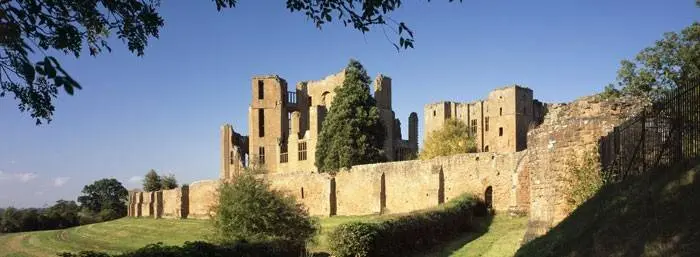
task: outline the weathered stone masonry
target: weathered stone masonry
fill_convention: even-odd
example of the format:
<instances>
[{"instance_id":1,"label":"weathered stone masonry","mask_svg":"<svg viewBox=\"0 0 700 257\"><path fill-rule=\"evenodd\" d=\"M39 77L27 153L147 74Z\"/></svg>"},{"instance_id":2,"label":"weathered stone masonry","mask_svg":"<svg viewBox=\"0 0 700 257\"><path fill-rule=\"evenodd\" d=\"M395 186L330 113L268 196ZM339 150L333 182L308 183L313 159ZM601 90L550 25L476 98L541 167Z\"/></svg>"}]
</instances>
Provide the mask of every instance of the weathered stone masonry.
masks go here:
<instances>
[{"instance_id":1,"label":"weathered stone masonry","mask_svg":"<svg viewBox=\"0 0 700 257\"><path fill-rule=\"evenodd\" d=\"M483 198L486 191L489 186L493 193L492 203L495 211L504 211L527 204L520 195L526 193L528 180L524 180L521 173L525 171L519 164L526 152L513 153L484 153L464 154L437 158L425 161L416 160L355 166L334 176L326 174L306 172L274 173L261 175L274 188L294 196L300 202L304 204L312 215L324 216L333 215L360 215L394 213L403 213L432 207L465 193L473 194ZM130 212L137 217L172 218L208 218L212 207L216 202L216 190L219 181L200 181L189 185L189 199L181 200L181 189L176 189L153 192L132 192L133 197L145 197L143 202ZM160 215L144 212L139 213L146 206L153 206L153 210L162 210ZM162 195L162 201L151 200L150 195ZM189 215L181 216L182 208L186 208ZM185 202L190 202L189 207L185 207Z\"/></svg>"},{"instance_id":2,"label":"weathered stone masonry","mask_svg":"<svg viewBox=\"0 0 700 257\"><path fill-rule=\"evenodd\" d=\"M570 173L570 168L566 166L569 160L580 160L587 151L595 151L600 137L606 134L619 124L639 111L645 103L636 99L603 100L598 97L593 96L579 99L569 104L558 104L549 106L547 115L543 123L538 127L530 131L527 136L528 151L524 168L530 171L530 198L528 230L526 234L526 241L543 234L570 214L572 208L566 201L566 193L569 186L566 178Z\"/></svg>"}]
</instances>

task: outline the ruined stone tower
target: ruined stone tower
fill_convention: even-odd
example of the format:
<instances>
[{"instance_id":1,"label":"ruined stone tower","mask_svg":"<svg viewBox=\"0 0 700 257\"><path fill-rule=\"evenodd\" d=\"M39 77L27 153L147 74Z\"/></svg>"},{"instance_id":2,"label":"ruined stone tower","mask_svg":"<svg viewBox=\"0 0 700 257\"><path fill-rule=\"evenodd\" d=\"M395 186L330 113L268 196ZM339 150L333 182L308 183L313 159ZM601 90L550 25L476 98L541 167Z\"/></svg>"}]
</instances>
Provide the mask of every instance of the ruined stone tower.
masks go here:
<instances>
[{"instance_id":1,"label":"ruined stone tower","mask_svg":"<svg viewBox=\"0 0 700 257\"><path fill-rule=\"evenodd\" d=\"M255 165L268 172L305 171L316 171L315 162L316 143L326 114L332 104L336 88L342 86L345 79L345 69L321 80L299 82L294 89L288 90L286 81L278 76L274 75L256 76L252 78L252 97L248 116L249 136L244 139L233 131L230 125L222 126L222 179L239 170L231 165L233 159L240 159L243 165ZM380 113L380 118L386 128L386 138L383 145L384 153L389 161L402 160L415 156L417 152L417 115L414 120L409 120L409 140L401 140L400 125L392 108L391 96L392 84L391 78L380 74L374 80L374 97ZM238 151L231 155L235 146L228 142L237 135L240 142L245 143L246 151ZM245 145L234 145L240 149ZM248 159L243 156L249 154Z\"/></svg>"},{"instance_id":2,"label":"ruined stone tower","mask_svg":"<svg viewBox=\"0 0 700 257\"><path fill-rule=\"evenodd\" d=\"M442 127L446 120L453 118L463 121L469 128L471 133L475 138L478 152L514 152L526 149L527 145L526 138L528 129L532 123L541 122L543 113L542 106L538 101L533 99L533 93L531 89L515 85L499 88L491 91L486 99L468 103L461 103L448 101L425 105L424 111L424 139L432 132Z\"/></svg>"}]
</instances>

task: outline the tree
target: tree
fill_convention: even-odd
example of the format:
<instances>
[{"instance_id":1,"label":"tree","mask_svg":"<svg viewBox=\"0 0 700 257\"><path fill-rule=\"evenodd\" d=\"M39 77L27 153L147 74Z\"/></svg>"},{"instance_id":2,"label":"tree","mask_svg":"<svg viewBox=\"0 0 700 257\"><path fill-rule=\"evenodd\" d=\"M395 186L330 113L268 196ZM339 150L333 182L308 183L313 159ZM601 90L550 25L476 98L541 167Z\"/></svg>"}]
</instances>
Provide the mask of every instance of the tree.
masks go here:
<instances>
[{"instance_id":1,"label":"tree","mask_svg":"<svg viewBox=\"0 0 700 257\"><path fill-rule=\"evenodd\" d=\"M665 33L663 38L651 46L644 49L635 57L634 61L623 60L617 75L617 81L613 84L607 86L604 92L605 96L627 95L638 96L647 96L653 99L665 95L673 89L686 85L699 79L700 75L700 23L694 22L693 24L685 28L679 33L673 32Z\"/></svg>"},{"instance_id":2,"label":"tree","mask_svg":"<svg viewBox=\"0 0 700 257\"><path fill-rule=\"evenodd\" d=\"M173 189L178 187L177 181L174 175L175 174L168 174L170 175L160 177L161 183L161 190L166 190Z\"/></svg>"},{"instance_id":3,"label":"tree","mask_svg":"<svg viewBox=\"0 0 700 257\"><path fill-rule=\"evenodd\" d=\"M83 48L87 48L91 56L96 56L105 50L112 51L107 41L111 34L116 34L119 39L126 42L129 50L139 56L143 55L150 38L158 38L160 29L164 26L164 21L158 12L160 0L125 0L121 1L107 0L80 1L24 0L0 0L0 93L0 98L11 92L19 102L19 111L30 112L37 124L50 122L55 110L53 102L58 95L61 87L68 95L83 87L63 69L56 58L46 53L53 51L71 54L78 58ZM413 48L414 42L413 33L405 23L391 18L390 14L402 6L402 0L380 0L374 1L352 0L286 0L286 8L293 12L303 13L319 29L328 23L332 23L334 16L347 27L349 26L363 33L376 26L389 27L391 32L397 34L398 42L392 41L397 50L401 48ZM214 0L217 10L236 7L238 0ZM29 56L39 58L33 62Z\"/></svg>"},{"instance_id":4,"label":"tree","mask_svg":"<svg viewBox=\"0 0 700 257\"><path fill-rule=\"evenodd\" d=\"M127 211L126 207L126 203L128 199L128 192L118 180L113 178L109 179L103 179L96 181L92 184L85 186L82 191L82 195L78 197L78 201L81 205L81 208L92 214L102 214L100 221L108 220L125 216Z\"/></svg>"},{"instance_id":5,"label":"tree","mask_svg":"<svg viewBox=\"0 0 700 257\"><path fill-rule=\"evenodd\" d=\"M11 207L4 209L2 217L0 220L0 232L5 233L18 232L21 228L21 224L20 222L21 214L18 209Z\"/></svg>"},{"instance_id":6,"label":"tree","mask_svg":"<svg viewBox=\"0 0 700 257\"><path fill-rule=\"evenodd\" d=\"M151 192L160 190L162 187L162 183L161 178L157 173L155 170L151 169L145 176L143 182L143 190L147 192Z\"/></svg>"},{"instance_id":7,"label":"tree","mask_svg":"<svg viewBox=\"0 0 700 257\"><path fill-rule=\"evenodd\" d=\"M58 200L55 204L46 210L44 214L46 218L50 223L50 224L46 226L50 229L66 228L75 226L79 225L79 218L78 214L80 210L80 208L75 201Z\"/></svg>"},{"instance_id":8,"label":"tree","mask_svg":"<svg viewBox=\"0 0 700 257\"><path fill-rule=\"evenodd\" d=\"M270 189L269 185L262 180L255 177L253 172L247 171L238 176L231 182L221 184L218 190L218 205L213 208L215 214L212 219L214 223L216 239L221 242L228 243L243 240L255 242L271 240L285 240L301 245L311 240L318 229L317 221L311 218L302 204L297 203L294 198L276 190Z\"/></svg>"},{"instance_id":9,"label":"tree","mask_svg":"<svg viewBox=\"0 0 700 257\"><path fill-rule=\"evenodd\" d=\"M444 124L443 127L430 133L425 141L423 148L419 156L422 159L429 159L440 156L446 156L463 153L469 153L476 152L476 144L474 138L469 131L469 127L462 121L455 119L447 119Z\"/></svg>"},{"instance_id":10,"label":"tree","mask_svg":"<svg viewBox=\"0 0 700 257\"><path fill-rule=\"evenodd\" d=\"M88 1L15 0L0 0L0 57L0 97L12 92L19 103L19 110L29 111L38 124L51 121L54 109L53 102L61 86L67 94L72 95L76 89L81 89L81 85L63 69L55 57L47 55L46 51L53 50L78 57L85 44L92 55L96 56L104 50L111 51L106 39L115 31L117 37L127 42L129 50L140 56L144 54L144 50L150 37L158 37L158 33L164 22L156 11L159 1L155 0L132 0L116 1L110 0ZM30 56L41 56L38 62L30 62Z\"/></svg>"},{"instance_id":11,"label":"tree","mask_svg":"<svg viewBox=\"0 0 700 257\"><path fill-rule=\"evenodd\" d=\"M382 148L386 133L385 128L381 121L375 99L371 96L369 87L370 79L364 67L357 60L351 60L345 70L345 79L341 87L336 87L334 97L327 115L323 122L315 154L315 164L319 171L332 173L337 171L341 168L348 168L355 165L379 162L385 160Z\"/></svg>"}]
</instances>

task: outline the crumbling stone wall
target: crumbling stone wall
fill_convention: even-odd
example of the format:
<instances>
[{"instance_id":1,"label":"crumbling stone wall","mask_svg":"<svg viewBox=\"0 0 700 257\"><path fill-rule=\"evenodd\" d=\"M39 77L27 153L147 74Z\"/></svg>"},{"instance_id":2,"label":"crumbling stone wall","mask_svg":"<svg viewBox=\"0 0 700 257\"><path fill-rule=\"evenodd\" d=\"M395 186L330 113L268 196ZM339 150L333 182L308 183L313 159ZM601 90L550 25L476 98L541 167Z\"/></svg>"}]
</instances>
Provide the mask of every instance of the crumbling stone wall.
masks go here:
<instances>
[{"instance_id":1,"label":"crumbling stone wall","mask_svg":"<svg viewBox=\"0 0 700 257\"><path fill-rule=\"evenodd\" d=\"M569 160L582 158L583 154L596 148L599 138L611 131L614 127L638 112L645 103L636 99L626 98L614 100L604 100L595 96L590 96L579 99L569 104L558 104L547 106L548 111L542 124L528 133L528 151L525 169L529 170L530 182L530 189L529 222L526 241L543 234L570 214L571 208L566 201L566 193L569 186L567 180L570 170L567 166Z\"/></svg>"},{"instance_id":2,"label":"crumbling stone wall","mask_svg":"<svg viewBox=\"0 0 700 257\"><path fill-rule=\"evenodd\" d=\"M331 205L329 201L331 194L331 177L326 174L322 174L307 172L290 172L288 173L273 173L260 176L270 184L271 188L282 191L294 197L298 202L303 204L307 207L310 214L316 216L329 215L331 212Z\"/></svg>"},{"instance_id":3,"label":"crumbling stone wall","mask_svg":"<svg viewBox=\"0 0 700 257\"><path fill-rule=\"evenodd\" d=\"M211 214L212 208L217 202L217 197L216 193L220 182L216 180L201 180L193 183L189 185L189 205L188 218L203 219L209 218Z\"/></svg>"},{"instance_id":4,"label":"crumbling stone wall","mask_svg":"<svg viewBox=\"0 0 700 257\"><path fill-rule=\"evenodd\" d=\"M402 213L434 207L465 193L473 194L484 200L486 188L492 187L492 206L498 212L506 212L512 209L524 209L528 202L523 194L522 188L527 188L528 177L522 175L525 152L507 153L487 153L483 152L442 157L429 160L419 160L360 165L342 171L334 176L311 172L292 172L263 174L258 176L267 181L273 188L290 194L307 207L311 215L317 216L340 215L361 215L393 213ZM211 207L217 203L216 191L219 185L219 181L208 180L192 183L187 192L185 188L161 191L154 193L135 193L144 195L145 199L140 206L149 206L151 196L155 195L155 210L161 209L161 215L146 213L142 215L162 218L188 217L201 219L210 217ZM188 214L177 214L187 209Z\"/></svg>"},{"instance_id":5,"label":"crumbling stone wall","mask_svg":"<svg viewBox=\"0 0 700 257\"><path fill-rule=\"evenodd\" d=\"M174 188L176 189L164 190L160 191L162 202L162 213L161 217L166 218L182 218L182 188Z\"/></svg>"},{"instance_id":6,"label":"crumbling stone wall","mask_svg":"<svg viewBox=\"0 0 700 257\"><path fill-rule=\"evenodd\" d=\"M139 217L144 216L148 217L152 217L155 215L154 206L154 201L153 192L142 192L141 194L140 192L141 198L141 206L140 204L141 211L141 215L139 215Z\"/></svg>"}]
</instances>

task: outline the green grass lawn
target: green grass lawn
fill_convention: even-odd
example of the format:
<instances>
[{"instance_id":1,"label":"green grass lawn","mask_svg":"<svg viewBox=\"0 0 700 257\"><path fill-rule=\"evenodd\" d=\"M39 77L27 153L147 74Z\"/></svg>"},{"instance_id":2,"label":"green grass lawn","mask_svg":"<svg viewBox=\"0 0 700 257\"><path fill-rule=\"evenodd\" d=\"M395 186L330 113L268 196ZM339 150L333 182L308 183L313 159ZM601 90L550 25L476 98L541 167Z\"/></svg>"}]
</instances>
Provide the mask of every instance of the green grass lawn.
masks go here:
<instances>
[{"instance_id":1,"label":"green grass lawn","mask_svg":"<svg viewBox=\"0 0 700 257\"><path fill-rule=\"evenodd\" d=\"M492 257L511 257L518 249L525 232L527 223L527 217L511 217L504 215L497 215L497 216L485 218L475 218L475 223L474 232L466 233L458 238L437 247L428 253L417 254L415 257L469 257L475 256Z\"/></svg>"},{"instance_id":2,"label":"green grass lawn","mask_svg":"<svg viewBox=\"0 0 700 257\"><path fill-rule=\"evenodd\" d=\"M136 249L150 243L162 242L166 244L174 245L181 244L186 241L203 240L211 230L210 222L203 220L180 220L123 218L118 220L76 227L67 229L6 234L0 237L0 256L56 256L57 252L69 251L94 250L115 253Z\"/></svg>"},{"instance_id":3,"label":"green grass lawn","mask_svg":"<svg viewBox=\"0 0 700 257\"><path fill-rule=\"evenodd\" d=\"M136 249L151 243L162 242L169 245L179 245L186 241L207 240L212 230L211 223L206 220L178 220L139 218L124 218L118 220L58 230L16 233L0 235L0 257L31 257L56 256L56 253L66 251L75 252L83 250L90 250L117 253ZM484 218L478 220L476 231L465 235L442 246L438 246L434 252L425 256L512 256L524 231L526 218L512 218L496 216L489 225ZM340 216L320 218L321 230L314 243L310 247L312 251L328 252L327 237L330 232L341 224L355 221L378 222L393 216Z\"/></svg>"},{"instance_id":4,"label":"green grass lawn","mask_svg":"<svg viewBox=\"0 0 700 257\"><path fill-rule=\"evenodd\" d=\"M207 240L212 232L211 222L204 220L196 220L192 219L180 220L140 218L123 218L118 220L82 226L60 230L43 231L16 233L0 235L0 257L39 256L56 256L56 253L66 251L75 252L83 250L91 250L117 253L137 249L151 243L162 242L169 245L179 245L186 241ZM354 221L378 221L390 216L355 216L351 217L337 216L333 217L320 218L321 231L310 248L315 251L327 251L327 244L326 240L328 233L341 224Z\"/></svg>"}]
</instances>

